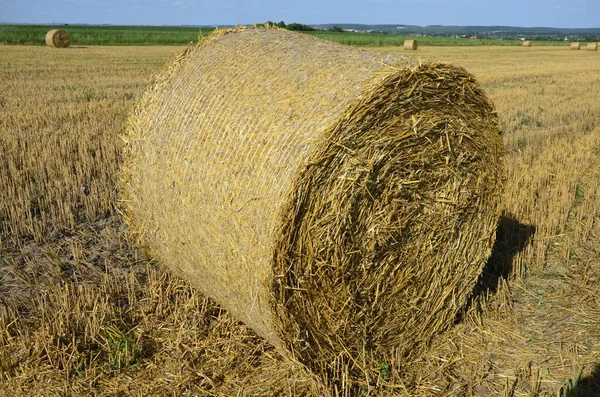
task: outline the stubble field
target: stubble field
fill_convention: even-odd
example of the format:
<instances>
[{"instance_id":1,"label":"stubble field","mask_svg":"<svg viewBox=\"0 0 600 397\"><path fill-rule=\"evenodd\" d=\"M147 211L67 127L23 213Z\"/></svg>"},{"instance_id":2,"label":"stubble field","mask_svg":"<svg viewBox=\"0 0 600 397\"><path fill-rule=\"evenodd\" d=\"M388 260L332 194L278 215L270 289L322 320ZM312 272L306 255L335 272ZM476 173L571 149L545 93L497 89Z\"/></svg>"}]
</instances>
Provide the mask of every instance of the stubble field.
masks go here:
<instances>
[{"instance_id":1,"label":"stubble field","mask_svg":"<svg viewBox=\"0 0 600 397\"><path fill-rule=\"evenodd\" d=\"M312 379L300 368L282 361L271 347L212 303L136 249L120 217L118 185L123 133L128 114L153 77L184 48L180 47L94 47L59 50L44 47L2 46L0 56L0 396L134 395L199 396L302 396L316 392ZM471 302L454 326L436 338L415 364L381 363L379 389L369 395L600 396L600 100L600 52L573 51L565 47L422 47L410 54L429 61L448 61L464 67L476 76L498 109L504 133L506 173L503 216L498 227L498 241ZM376 51L399 52L398 48L383 48Z\"/></svg>"}]
</instances>

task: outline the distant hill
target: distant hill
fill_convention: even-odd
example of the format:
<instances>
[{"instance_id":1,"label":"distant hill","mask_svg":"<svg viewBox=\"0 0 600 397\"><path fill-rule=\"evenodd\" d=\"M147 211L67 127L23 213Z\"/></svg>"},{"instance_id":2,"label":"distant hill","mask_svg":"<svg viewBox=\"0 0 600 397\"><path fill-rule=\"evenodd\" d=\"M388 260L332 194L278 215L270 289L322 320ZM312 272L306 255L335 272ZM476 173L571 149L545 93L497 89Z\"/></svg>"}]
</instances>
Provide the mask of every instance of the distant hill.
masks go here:
<instances>
[{"instance_id":1,"label":"distant hill","mask_svg":"<svg viewBox=\"0 0 600 397\"><path fill-rule=\"evenodd\" d=\"M479 38L500 39L519 39L562 40L567 39L573 41L600 41L600 28L569 28L535 27L493 26L478 26L432 25L424 26L400 24L359 24L345 23L311 24L306 25L295 23L291 23L286 26L297 25L314 28L320 30L329 30L335 27L347 31L354 31L360 33L374 33L425 36L468 37L475 36ZM211 28L215 26L203 25L163 25L153 27L162 28ZM61 23L56 26L91 26L118 27L122 25L107 24ZM229 28L235 25L217 25L221 28ZM34 26L39 24L17 24L25 26ZM1 21L0 25L9 25ZM277 25L283 24L280 21ZM153 26L140 25L146 27Z\"/></svg>"},{"instance_id":2,"label":"distant hill","mask_svg":"<svg viewBox=\"0 0 600 397\"><path fill-rule=\"evenodd\" d=\"M600 28L562 28L540 27L522 27L500 26L453 26L433 25L425 26L394 24L369 25L363 24L353 24L340 23L336 24L326 24L310 25L318 29L329 29L335 26L339 27L345 30L351 30L364 33L371 32L408 35L455 36L479 36L493 38L518 37L533 37L538 36L548 38L577 37L596 36L600 37Z\"/></svg>"}]
</instances>

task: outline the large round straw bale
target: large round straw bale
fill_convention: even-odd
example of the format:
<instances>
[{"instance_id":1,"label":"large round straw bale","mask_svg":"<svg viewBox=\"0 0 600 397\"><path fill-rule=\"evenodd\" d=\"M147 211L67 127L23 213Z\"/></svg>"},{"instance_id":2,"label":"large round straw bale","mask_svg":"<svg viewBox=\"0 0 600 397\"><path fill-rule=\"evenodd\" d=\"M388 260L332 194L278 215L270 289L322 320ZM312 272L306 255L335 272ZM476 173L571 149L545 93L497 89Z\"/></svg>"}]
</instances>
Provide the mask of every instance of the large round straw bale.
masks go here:
<instances>
[{"instance_id":1,"label":"large round straw bale","mask_svg":"<svg viewBox=\"0 0 600 397\"><path fill-rule=\"evenodd\" d=\"M69 33L63 30L54 29L47 32L45 39L47 45L51 47L58 48L65 48L69 47L71 43L71 39Z\"/></svg>"},{"instance_id":2,"label":"large round straw bale","mask_svg":"<svg viewBox=\"0 0 600 397\"><path fill-rule=\"evenodd\" d=\"M418 44L417 40L405 40L404 42L404 46L403 46L405 50L417 50L418 46Z\"/></svg>"},{"instance_id":3,"label":"large round straw bale","mask_svg":"<svg viewBox=\"0 0 600 397\"><path fill-rule=\"evenodd\" d=\"M578 42L573 42L572 44L571 42L570 48L573 50L579 50L580 48L580 43Z\"/></svg>"},{"instance_id":4,"label":"large round straw bale","mask_svg":"<svg viewBox=\"0 0 600 397\"><path fill-rule=\"evenodd\" d=\"M596 42L592 43L588 43L586 48L588 52L589 51L597 51L598 47L598 43Z\"/></svg>"},{"instance_id":5,"label":"large round straw bale","mask_svg":"<svg viewBox=\"0 0 600 397\"><path fill-rule=\"evenodd\" d=\"M532 42L528 40L524 41L523 41L522 45L524 46L522 47L530 47L532 46Z\"/></svg>"},{"instance_id":6,"label":"large round straw bale","mask_svg":"<svg viewBox=\"0 0 600 397\"><path fill-rule=\"evenodd\" d=\"M152 255L226 308L289 357L294 357L318 373L344 368L353 378L373 368L370 363L394 351L404 355L450 325L470 294L494 243L501 188L501 135L496 114L474 77L463 69L447 64L418 63L406 57L383 56L284 30L254 28L217 32L184 53L153 84L130 118L126 140L123 200L131 227Z\"/></svg>"}]
</instances>

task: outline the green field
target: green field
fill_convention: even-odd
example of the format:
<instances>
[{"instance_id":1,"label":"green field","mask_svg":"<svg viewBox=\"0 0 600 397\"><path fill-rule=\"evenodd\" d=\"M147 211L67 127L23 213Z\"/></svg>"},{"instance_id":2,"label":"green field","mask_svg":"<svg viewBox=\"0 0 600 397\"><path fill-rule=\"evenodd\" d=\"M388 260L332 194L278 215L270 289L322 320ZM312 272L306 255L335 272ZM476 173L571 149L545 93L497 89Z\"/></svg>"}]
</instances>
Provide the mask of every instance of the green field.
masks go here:
<instances>
[{"instance_id":1,"label":"green field","mask_svg":"<svg viewBox=\"0 0 600 397\"><path fill-rule=\"evenodd\" d=\"M325 39L334 41L345 45L375 47L385 47L402 46L405 40L410 39L417 39L419 45L436 46L480 46L484 45L491 46L521 46L522 42L518 40L482 39L477 39L435 36L409 36L390 34L360 33L346 32L314 31L306 33ZM553 45L568 45L569 43L558 41L536 41L535 45L542 46Z\"/></svg>"},{"instance_id":2,"label":"green field","mask_svg":"<svg viewBox=\"0 0 600 397\"><path fill-rule=\"evenodd\" d=\"M65 30L71 35L72 46L103 45L184 45L192 41L197 41L200 29L193 27L130 26L86 26L64 25L0 25L0 43L12 45L45 45L45 34L52 29L60 29ZM202 34L209 35L213 28L202 28Z\"/></svg>"},{"instance_id":3,"label":"green field","mask_svg":"<svg viewBox=\"0 0 600 397\"><path fill-rule=\"evenodd\" d=\"M66 25L0 25L0 44L17 45L45 45L45 34L52 29L62 29L69 32L73 46L102 45L185 45L192 41L197 41L200 29L203 35L209 35L213 28L153 26L88 26ZM402 46L406 39L417 39L421 45L436 46L480 46L484 45L503 46L521 46L521 40L476 39L433 36L409 36L389 34L318 31L307 32L307 34L348 45L358 46L379 47ZM555 45L564 46L570 44L562 41L536 41L534 45Z\"/></svg>"}]
</instances>

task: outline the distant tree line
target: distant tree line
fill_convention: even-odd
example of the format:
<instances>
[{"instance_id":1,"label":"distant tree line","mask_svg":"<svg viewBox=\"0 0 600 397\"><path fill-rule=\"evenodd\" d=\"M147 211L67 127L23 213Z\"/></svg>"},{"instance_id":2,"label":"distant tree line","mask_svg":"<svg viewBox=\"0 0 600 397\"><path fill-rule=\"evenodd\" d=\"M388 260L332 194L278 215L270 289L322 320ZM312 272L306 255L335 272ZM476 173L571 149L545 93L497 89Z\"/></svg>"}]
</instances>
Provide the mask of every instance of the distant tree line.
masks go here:
<instances>
[{"instance_id":1,"label":"distant tree line","mask_svg":"<svg viewBox=\"0 0 600 397\"><path fill-rule=\"evenodd\" d=\"M315 31L320 30L311 26L303 24L297 23L293 23L287 24L283 21L277 22L268 21L263 24L257 24L257 26L276 26L285 29L293 31ZM334 32L343 32L342 28L338 26L334 26L326 30Z\"/></svg>"}]
</instances>

